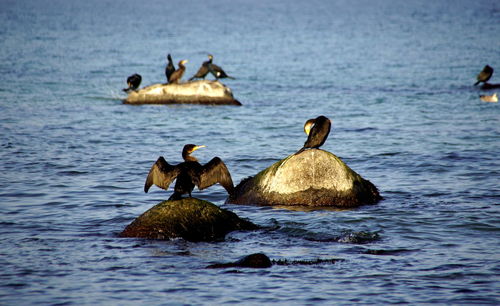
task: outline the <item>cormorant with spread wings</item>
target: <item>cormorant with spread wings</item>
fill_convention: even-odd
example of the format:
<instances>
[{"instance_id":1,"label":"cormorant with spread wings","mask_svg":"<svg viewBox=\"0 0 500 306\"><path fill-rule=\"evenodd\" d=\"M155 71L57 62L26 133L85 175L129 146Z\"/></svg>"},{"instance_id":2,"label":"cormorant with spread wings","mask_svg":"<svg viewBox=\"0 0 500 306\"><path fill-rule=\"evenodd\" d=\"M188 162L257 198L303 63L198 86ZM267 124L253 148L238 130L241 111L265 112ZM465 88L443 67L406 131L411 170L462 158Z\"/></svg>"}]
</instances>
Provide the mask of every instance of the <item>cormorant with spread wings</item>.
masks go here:
<instances>
[{"instance_id":1,"label":"cormorant with spread wings","mask_svg":"<svg viewBox=\"0 0 500 306\"><path fill-rule=\"evenodd\" d=\"M147 193L149 189L153 184L163 189L167 190L171 183L176 179L174 193L170 196L169 200L179 200L183 194L188 194L190 198L195 185L196 185L200 191L217 183L221 184L230 195L234 190L234 185L230 174L225 164L219 157L215 157L205 165L201 165L195 157L190 155L194 151L205 146L199 146L192 144L188 144L183 147L182 156L185 161L177 165L170 165L161 155L150 170L145 183L144 190Z\"/></svg>"}]
</instances>

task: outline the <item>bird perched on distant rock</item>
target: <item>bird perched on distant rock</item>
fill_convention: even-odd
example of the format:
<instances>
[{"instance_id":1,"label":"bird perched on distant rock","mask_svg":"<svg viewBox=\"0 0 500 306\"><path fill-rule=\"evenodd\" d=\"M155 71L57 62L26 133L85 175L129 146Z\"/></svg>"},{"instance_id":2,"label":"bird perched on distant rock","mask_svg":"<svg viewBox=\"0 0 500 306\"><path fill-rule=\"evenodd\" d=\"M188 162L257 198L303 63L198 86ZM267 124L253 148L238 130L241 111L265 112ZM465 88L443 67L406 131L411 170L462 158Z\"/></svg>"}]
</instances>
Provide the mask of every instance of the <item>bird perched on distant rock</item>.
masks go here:
<instances>
[{"instance_id":1,"label":"bird perched on distant rock","mask_svg":"<svg viewBox=\"0 0 500 306\"><path fill-rule=\"evenodd\" d=\"M174 193L170 196L169 200L179 200L183 194L189 194L189 198L195 185L201 190L209 187L217 183L221 184L230 195L234 192L234 185L230 173L223 161L219 157L215 157L206 164L202 166L195 157L190 155L194 151L205 146L199 146L192 144L188 144L183 147L182 156L185 161L177 165L170 165L161 155L150 170L144 186L144 191L147 193L149 189L153 184L163 189L167 190L170 184L176 179Z\"/></svg>"},{"instance_id":2,"label":"bird perched on distant rock","mask_svg":"<svg viewBox=\"0 0 500 306\"><path fill-rule=\"evenodd\" d=\"M188 80L191 81L197 78L200 78L205 79L206 75L210 72L209 67L212 63L213 56L209 54L208 56L209 60L202 63L202 64L195 75Z\"/></svg>"},{"instance_id":3,"label":"bird perched on distant rock","mask_svg":"<svg viewBox=\"0 0 500 306\"><path fill-rule=\"evenodd\" d=\"M170 77L169 83L178 84L183 76L185 71L185 67L184 65L189 61L187 60L180 60L178 64L179 68L173 72L171 76Z\"/></svg>"},{"instance_id":4,"label":"bird perched on distant rock","mask_svg":"<svg viewBox=\"0 0 500 306\"><path fill-rule=\"evenodd\" d=\"M127 92L131 90L135 90L134 91L139 87L142 80L142 79L141 75L137 74L133 74L127 78L127 82L128 88L124 88L123 91Z\"/></svg>"},{"instance_id":5,"label":"bird perched on distant rock","mask_svg":"<svg viewBox=\"0 0 500 306\"><path fill-rule=\"evenodd\" d=\"M477 76L477 82L473 85L475 86L482 82L485 83L490 79L494 71L494 69L488 65L486 65L483 69Z\"/></svg>"},{"instance_id":6,"label":"bird perched on distant rock","mask_svg":"<svg viewBox=\"0 0 500 306\"><path fill-rule=\"evenodd\" d=\"M324 144L329 134L331 127L331 121L327 117L323 116L319 116L318 118L312 119L307 120L304 126L304 132L309 136L303 146L296 154L300 153L306 149L313 148L318 148Z\"/></svg>"},{"instance_id":7,"label":"bird perched on distant rock","mask_svg":"<svg viewBox=\"0 0 500 306\"><path fill-rule=\"evenodd\" d=\"M172 58L170 54L168 54L167 57L168 63L166 67L165 68L165 75L167 79L167 83L170 82L171 75L176 71L175 66L174 66Z\"/></svg>"},{"instance_id":8,"label":"bird perched on distant rock","mask_svg":"<svg viewBox=\"0 0 500 306\"><path fill-rule=\"evenodd\" d=\"M215 64L211 63L209 65L209 69L210 73L212 73L216 79L217 80L221 78L224 78L235 79L234 77L227 75L225 71L219 66ZM213 56L209 55L209 58L213 58Z\"/></svg>"},{"instance_id":9,"label":"bird perched on distant rock","mask_svg":"<svg viewBox=\"0 0 500 306\"><path fill-rule=\"evenodd\" d=\"M227 75L225 71L219 66L215 64L213 64L213 55L209 54L208 57L209 60L204 62L203 63L197 72L190 80L197 79L195 78L200 78L205 79L206 75L210 72L216 79L217 80L220 78L228 78L233 79L235 78L228 75Z\"/></svg>"},{"instance_id":10,"label":"bird perched on distant rock","mask_svg":"<svg viewBox=\"0 0 500 306\"><path fill-rule=\"evenodd\" d=\"M480 95L480 99L485 102L498 102L498 98L497 93L495 93L491 95Z\"/></svg>"}]
</instances>

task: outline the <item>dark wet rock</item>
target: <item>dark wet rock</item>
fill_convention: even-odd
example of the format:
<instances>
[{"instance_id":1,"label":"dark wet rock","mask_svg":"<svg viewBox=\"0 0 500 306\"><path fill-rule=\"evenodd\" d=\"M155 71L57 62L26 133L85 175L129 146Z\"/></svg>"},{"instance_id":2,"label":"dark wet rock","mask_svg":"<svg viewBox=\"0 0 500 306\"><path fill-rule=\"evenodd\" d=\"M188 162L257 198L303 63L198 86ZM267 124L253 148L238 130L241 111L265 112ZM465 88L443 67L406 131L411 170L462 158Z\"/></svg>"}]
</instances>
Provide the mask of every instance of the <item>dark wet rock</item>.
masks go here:
<instances>
[{"instance_id":1,"label":"dark wet rock","mask_svg":"<svg viewBox=\"0 0 500 306\"><path fill-rule=\"evenodd\" d=\"M310 149L295 155L291 155L267 168L256 175L243 180L236 186L234 194L229 197L226 203L241 204L270 205L280 206L287 205L321 206L348 207L355 207L365 204L373 204L382 199L376 187L347 166L341 159L329 152L319 149Z\"/></svg>"},{"instance_id":2,"label":"dark wet rock","mask_svg":"<svg viewBox=\"0 0 500 306\"><path fill-rule=\"evenodd\" d=\"M126 104L194 104L217 105L241 105L241 103L234 98L231 89L218 81L200 80L198 81L193 81L177 84L156 84L148 86L136 91L131 91L128 96L123 102Z\"/></svg>"},{"instance_id":3,"label":"dark wet rock","mask_svg":"<svg viewBox=\"0 0 500 306\"><path fill-rule=\"evenodd\" d=\"M274 265L314 265L327 263L332 264L344 259L326 259L304 260L289 260L285 259L277 260L272 260L266 255L262 253L256 253L244 257L239 260L235 262L227 263L221 263L213 264L206 267L209 268L228 268L239 267L262 268L268 268Z\"/></svg>"},{"instance_id":4,"label":"dark wet rock","mask_svg":"<svg viewBox=\"0 0 500 306\"><path fill-rule=\"evenodd\" d=\"M206 267L208 268L221 268L238 267L261 268L267 268L272 266L271 261L268 256L262 253L257 253L242 257L240 260L230 263L221 263L213 264Z\"/></svg>"},{"instance_id":5,"label":"dark wet rock","mask_svg":"<svg viewBox=\"0 0 500 306\"><path fill-rule=\"evenodd\" d=\"M486 90L494 89L498 89L500 88L500 84L494 84L488 83L484 83L483 85L482 83L481 89Z\"/></svg>"},{"instance_id":6,"label":"dark wet rock","mask_svg":"<svg viewBox=\"0 0 500 306\"><path fill-rule=\"evenodd\" d=\"M280 260L273 260L273 264L280 265L308 265L329 264L333 264L339 261L343 261L343 259L337 258L323 259L317 258L319 259L309 260L288 260L284 259Z\"/></svg>"},{"instance_id":7,"label":"dark wet rock","mask_svg":"<svg viewBox=\"0 0 500 306\"><path fill-rule=\"evenodd\" d=\"M238 230L256 230L258 226L246 220L240 218L234 213L219 207L209 202L193 198L184 198L184 199L173 201L164 201L156 205L144 213L127 226L124 231L119 235L122 237L132 237L154 239L165 239L182 238L189 241L216 241L223 240L227 233Z\"/></svg>"},{"instance_id":8,"label":"dark wet rock","mask_svg":"<svg viewBox=\"0 0 500 306\"><path fill-rule=\"evenodd\" d=\"M374 255L382 255L386 256L391 255L399 255L402 253L406 253L411 252L414 250L402 249L385 250L383 249L368 249L364 251L363 254Z\"/></svg>"}]
</instances>

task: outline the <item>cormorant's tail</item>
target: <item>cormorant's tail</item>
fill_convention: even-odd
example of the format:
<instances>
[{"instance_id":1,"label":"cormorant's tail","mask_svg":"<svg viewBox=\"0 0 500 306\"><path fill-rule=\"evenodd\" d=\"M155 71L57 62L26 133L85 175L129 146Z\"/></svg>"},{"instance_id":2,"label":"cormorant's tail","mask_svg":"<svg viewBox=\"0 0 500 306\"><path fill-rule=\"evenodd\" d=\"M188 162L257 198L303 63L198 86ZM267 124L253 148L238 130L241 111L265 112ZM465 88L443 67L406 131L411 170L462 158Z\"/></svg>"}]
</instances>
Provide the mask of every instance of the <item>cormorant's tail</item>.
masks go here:
<instances>
[{"instance_id":1,"label":"cormorant's tail","mask_svg":"<svg viewBox=\"0 0 500 306\"><path fill-rule=\"evenodd\" d=\"M293 155L297 155L304 151L306 148L304 147L302 148Z\"/></svg>"},{"instance_id":2,"label":"cormorant's tail","mask_svg":"<svg viewBox=\"0 0 500 306\"><path fill-rule=\"evenodd\" d=\"M478 81L473 85L476 86L482 81Z\"/></svg>"}]
</instances>

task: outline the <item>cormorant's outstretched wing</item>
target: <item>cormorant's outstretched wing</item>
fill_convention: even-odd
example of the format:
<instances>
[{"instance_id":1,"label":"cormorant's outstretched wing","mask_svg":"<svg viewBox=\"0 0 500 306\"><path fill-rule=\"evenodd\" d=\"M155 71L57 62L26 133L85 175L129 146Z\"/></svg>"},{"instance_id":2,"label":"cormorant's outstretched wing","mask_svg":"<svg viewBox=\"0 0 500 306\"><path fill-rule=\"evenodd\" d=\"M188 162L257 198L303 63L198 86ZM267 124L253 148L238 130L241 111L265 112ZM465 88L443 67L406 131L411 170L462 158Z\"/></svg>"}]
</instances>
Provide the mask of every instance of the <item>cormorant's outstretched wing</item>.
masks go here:
<instances>
[{"instance_id":1,"label":"cormorant's outstretched wing","mask_svg":"<svg viewBox=\"0 0 500 306\"><path fill-rule=\"evenodd\" d=\"M234 191L234 187L232 179L230 173L225 164L219 157L214 157L211 161L203 166L198 176L193 176L194 182L200 190L207 188L217 183L221 184L227 191L230 195Z\"/></svg>"},{"instance_id":2,"label":"cormorant's outstretched wing","mask_svg":"<svg viewBox=\"0 0 500 306\"><path fill-rule=\"evenodd\" d=\"M228 75L226 73L221 67L215 64L210 64L209 69L210 73L212 73L216 79L223 78L235 79L235 78Z\"/></svg>"},{"instance_id":3,"label":"cormorant's outstretched wing","mask_svg":"<svg viewBox=\"0 0 500 306\"><path fill-rule=\"evenodd\" d=\"M144 187L144 191L147 193L150 187L154 184L159 187L163 189L167 190L169 186L172 182L178 175L180 171L179 167L169 164L161 155L156 162L152 166L147 177Z\"/></svg>"},{"instance_id":4,"label":"cormorant's outstretched wing","mask_svg":"<svg viewBox=\"0 0 500 306\"><path fill-rule=\"evenodd\" d=\"M208 66L208 62L204 62L200 67L196 74L188 80L190 80L190 81L196 78L205 78L209 71Z\"/></svg>"}]
</instances>

